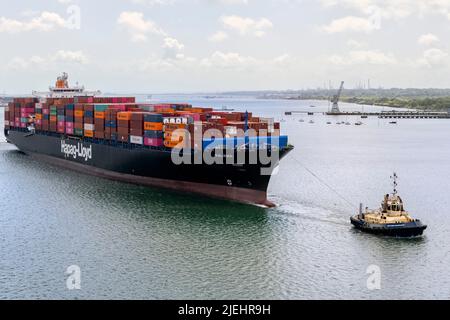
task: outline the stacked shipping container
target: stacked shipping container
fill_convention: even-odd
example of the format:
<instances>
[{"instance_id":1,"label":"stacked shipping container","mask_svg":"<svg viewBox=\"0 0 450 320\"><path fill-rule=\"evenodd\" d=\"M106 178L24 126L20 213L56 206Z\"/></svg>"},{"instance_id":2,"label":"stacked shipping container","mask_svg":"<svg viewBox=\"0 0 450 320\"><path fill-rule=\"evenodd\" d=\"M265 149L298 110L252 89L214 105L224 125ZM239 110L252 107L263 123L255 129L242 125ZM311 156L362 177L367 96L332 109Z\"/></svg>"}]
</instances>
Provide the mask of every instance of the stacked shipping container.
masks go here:
<instances>
[{"instance_id":1,"label":"stacked shipping container","mask_svg":"<svg viewBox=\"0 0 450 320\"><path fill-rule=\"evenodd\" d=\"M254 129L249 136L280 136L279 124L270 119L256 118L251 113L235 112L217 112L210 108L195 108L187 104L137 104L134 98L122 97L77 97L73 98L46 98L39 100L35 98L17 98L5 108L5 129L24 128L33 123L38 132L49 132L64 135L82 137L127 143L151 147L162 147L173 148L181 142L191 142L191 146L195 148L200 147L205 132L211 129L216 129L212 136L221 135L226 138L230 138L244 135L245 128ZM179 133L178 129L185 129L190 135L183 133ZM195 137L200 137L201 141L194 141Z\"/></svg>"}]
</instances>

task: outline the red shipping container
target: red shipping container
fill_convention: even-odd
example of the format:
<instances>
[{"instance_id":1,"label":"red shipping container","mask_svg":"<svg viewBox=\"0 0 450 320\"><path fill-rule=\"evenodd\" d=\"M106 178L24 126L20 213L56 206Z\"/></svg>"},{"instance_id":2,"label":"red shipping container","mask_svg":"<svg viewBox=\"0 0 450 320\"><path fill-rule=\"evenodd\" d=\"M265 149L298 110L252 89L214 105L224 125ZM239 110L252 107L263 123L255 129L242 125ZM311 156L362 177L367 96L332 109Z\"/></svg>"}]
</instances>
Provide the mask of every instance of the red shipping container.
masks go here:
<instances>
[{"instance_id":1,"label":"red shipping container","mask_svg":"<svg viewBox=\"0 0 450 320\"><path fill-rule=\"evenodd\" d=\"M130 123L130 127L132 128L139 129L143 129L144 125L144 124L143 120L131 120Z\"/></svg>"},{"instance_id":2,"label":"red shipping container","mask_svg":"<svg viewBox=\"0 0 450 320\"><path fill-rule=\"evenodd\" d=\"M128 135L123 135L119 134L118 136L118 140L122 142L128 142L129 140L129 135L127 134Z\"/></svg>"},{"instance_id":3,"label":"red shipping container","mask_svg":"<svg viewBox=\"0 0 450 320\"><path fill-rule=\"evenodd\" d=\"M127 130L130 126L130 121L124 120L117 120L118 127L125 128L127 128Z\"/></svg>"},{"instance_id":4,"label":"red shipping container","mask_svg":"<svg viewBox=\"0 0 450 320\"><path fill-rule=\"evenodd\" d=\"M94 124L94 118L90 118L84 117L84 123L87 124Z\"/></svg>"},{"instance_id":5,"label":"red shipping container","mask_svg":"<svg viewBox=\"0 0 450 320\"><path fill-rule=\"evenodd\" d=\"M105 136L104 132L95 131L94 133L94 137L98 139L104 139L105 137Z\"/></svg>"},{"instance_id":6,"label":"red shipping container","mask_svg":"<svg viewBox=\"0 0 450 320\"><path fill-rule=\"evenodd\" d=\"M130 135L137 136L143 136L143 129L130 128Z\"/></svg>"},{"instance_id":7,"label":"red shipping container","mask_svg":"<svg viewBox=\"0 0 450 320\"><path fill-rule=\"evenodd\" d=\"M149 138L145 137L144 140L144 145L146 146L150 146L159 147L163 146L163 139Z\"/></svg>"},{"instance_id":8,"label":"red shipping container","mask_svg":"<svg viewBox=\"0 0 450 320\"><path fill-rule=\"evenodd\" d=\"M118 135L127 135L128 137L129 133L129 129L127 128L119 127L117 131Z\"/></svg>"}]
</instances>

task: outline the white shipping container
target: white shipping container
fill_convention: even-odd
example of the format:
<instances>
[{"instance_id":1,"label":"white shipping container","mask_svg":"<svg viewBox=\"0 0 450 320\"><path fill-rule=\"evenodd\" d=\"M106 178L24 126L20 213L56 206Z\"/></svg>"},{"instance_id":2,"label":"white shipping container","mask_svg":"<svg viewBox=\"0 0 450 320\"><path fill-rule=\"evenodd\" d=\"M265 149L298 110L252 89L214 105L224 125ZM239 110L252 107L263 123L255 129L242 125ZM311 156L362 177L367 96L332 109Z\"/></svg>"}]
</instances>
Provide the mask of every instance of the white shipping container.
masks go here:
<instances>
[{"instance_id":1,"label":"white shipping container","mask_svg":"<svg viewBox=\"0 0 450 320\"><path fill-rule=\"evenodd\" d=\"M142 145L143 143L143 137L141 136L132 136L131 134L130 139L130 143Z\"/></svg>"},{"instance_id":2,"label":"white shipping container","mask_svg":"<svg viewBox=\"0 0 450 320\"><path fill-rule=\"evenodd\" d=\"M10 124L11 123L7 120L4 121L4 122L6 126L9 126Z\"/></svg>"},{"instance_id":3,"label":"white shipping container","mask_svg":"<svg viewBox=\"0 0 450 320\"><path fill-rule=\"evenodd\" d=\"M6 112L9 112L10 108L9 110L9 106L6 106L5 109Z\"/></svg>"},{"instance_id":4,"label":"white shipping container","mask_svg":"<svg viewBox=\"0 0 450 320\"><path fill-rule=\"evenodd\" d=\"M225 133L228 135L236 135L237 133L237 127L233 126L228 126L224 127L225 129Z\"/></svg>"},{"instance_id":5,"label":"white shipping container","mask_svg":"<svg viewBox=\"0 0 450 320\"><path fill-rule=\"evenodd\" d=\"M163 119L163 123L166 124L188 124L188 118L184 117L166 117L164 118Z\"/></svg>"},{"instance_id":6,"label":"white shipping container","mask_svg":"<svg viewBox=\"0 0 450 320\"><path fill-rule=\"evenodd\" d=\"M42 103L36 103L35 106L37 108L42 108Z\"/></svg>"},{"instance_id":7,"label":"white shipping container","mask_svg":"<svg viewBox=\"0 0 450 320\"><path fill-rule=\"evenodd\" d=\"M95 125L93 124L84 124L84 130L93 131L95 130Z\"/></svg>"}]
</instances>

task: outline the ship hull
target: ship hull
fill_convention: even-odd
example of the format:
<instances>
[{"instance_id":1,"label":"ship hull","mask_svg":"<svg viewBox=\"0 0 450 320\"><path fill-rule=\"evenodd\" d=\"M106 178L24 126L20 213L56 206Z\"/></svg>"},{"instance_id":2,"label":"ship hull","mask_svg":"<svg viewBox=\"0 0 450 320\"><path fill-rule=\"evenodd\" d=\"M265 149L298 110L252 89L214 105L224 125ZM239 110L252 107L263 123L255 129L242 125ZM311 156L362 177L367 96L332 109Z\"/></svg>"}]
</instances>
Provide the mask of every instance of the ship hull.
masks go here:
<instances>
[{"instance_id":1,"label":"ship hull","mask_svg":"<svg viewBox=\"0 0 450 320\"><path fill-rule=\"evenodd\" d=\"M23 152L39 160L83 173L119 181L147 186L164 188L186 193L192 193L246 203L258 204L270 207L275 205L267 199L267 190L271 174L261 174L261 169L275 166L256 164L226 164L226 158L222 159L223 164L206 164L203 160L197 164L194 154L190 155L190 163L177 165L171 160L171 151L163 148L145 148L128 144L106 144L101 141L71 138L63 136L40 134L30 134L23 131L11 130L7 132L7 140ZM291 149L285 148L280 150L279 159L283 158ZM246 150L247 160L251 151Z\"/></svg>"},{"instance_id":2,"label":"ship hull","mask_svg":"<svg viewBox=\"0 0 450 320\"><path fill-rule=\"evenodd\" d=\"M361 219L357 216L351 218L351 223L358 229L365 232L379 235L383 235L393 237L416 237L422 235L427 226L423 224L419 221L415 221L407 223L401 224L378 224L368 223Z\"/></svg>"}]
</instances>

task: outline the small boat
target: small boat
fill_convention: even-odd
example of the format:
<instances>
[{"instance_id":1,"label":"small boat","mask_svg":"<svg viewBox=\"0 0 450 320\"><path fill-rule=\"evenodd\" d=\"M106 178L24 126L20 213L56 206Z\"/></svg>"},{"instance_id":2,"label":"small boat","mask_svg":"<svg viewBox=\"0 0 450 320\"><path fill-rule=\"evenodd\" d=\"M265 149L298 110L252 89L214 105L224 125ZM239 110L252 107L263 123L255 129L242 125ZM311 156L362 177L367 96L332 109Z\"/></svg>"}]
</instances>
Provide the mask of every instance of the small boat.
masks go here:
<instances>
[{"instance_id":1,"label":"small boat","mask_svg":"<svg viewBox=\"0 0 450 320\"><path fill-rule=\"evenodd\" d=\"M358 126L359 126L363 124L361 121L359 121L354 124Z\"/></svg>"},{"instance_id":2,"label":"small boat","mask_svg":"<svg viewBox=\"0 0 450 320\"><path fill-rule=\"evenodd\" d=\"M392 121L390 122L388 123L390 124L397 124L397 121Z\"/></svg>"},{"instance_id":3,"label":"small boat","mask_svg":"<svg viewBox=\"0 0 450 320\"><path fill-rule=\"evenodd\" d=\"M311 105L310 104L310 108L315 108L317 106Z\"/></svg>"},{"instance_id":4,"label":"small boat","mask_svg":"<svg viewBox=\"0 0 450 320\"><path fill-rule=\"evenodd\" d=\"M366 119L369 117L366 115L362 115L361 117L362 119Z\"/></svg>"},{"instance_id":5,"label":"small boat","mask_svg":"<svg viewBox=\"0 0 450 320\"><path fill-rule=\"evenodd\" d=\"M304 119L300 119L299 122L303 122L302 123L306 121Z\"/></svg>"},{"instance_id":6,"label":"small boat","mask_svg":"<svg viewBox=\"0 0 450 320\"><path fill-rule=\"evenodd\" d=\"M314 124L315 122L312 120L309 121L310 124Z\"/></svg>"},{"instance_id":7,"label":"small boat","mask_svg":"<svg viewBox=\"0 0 450 320\"><path fill-rule=\"evenodd\" d=\"M345 122L345 125L351 125L351 123L349 122Z\"/></svg>"},{"instance_id":8,"label":"small boat","mask_svg":"<svg viewBox=\"0 0 450 320\"><path fill-rule=\"evenodd\" d=\"M332 124L332 122L327 122L328 125Z\"/></svg>"},{"instance_id":9,"label":"small boat","mask_svg":"<svg viewBox=\"0 0 450 320\"><path fill-rule=\"evenodd\" d=\"M361 203L359 214L352 217L350 219L355 228L365 232L389 236L400 237L412 237L422 235L427 226L417 219L412 218L407 211L405 211L403 200L397 193L397 175L395 174L391 177L393 180L394 190L392 194L386 194L382 202L380 209L374 210L369 210L367 207L363 213L362 205Z\"/></svg>"}]
</instances>

